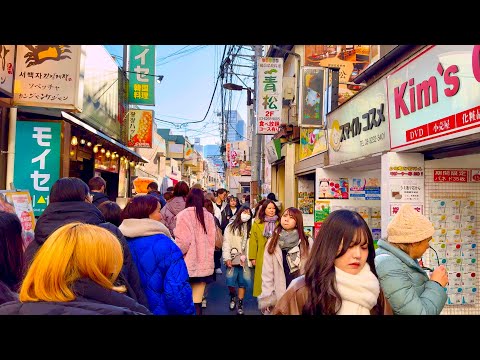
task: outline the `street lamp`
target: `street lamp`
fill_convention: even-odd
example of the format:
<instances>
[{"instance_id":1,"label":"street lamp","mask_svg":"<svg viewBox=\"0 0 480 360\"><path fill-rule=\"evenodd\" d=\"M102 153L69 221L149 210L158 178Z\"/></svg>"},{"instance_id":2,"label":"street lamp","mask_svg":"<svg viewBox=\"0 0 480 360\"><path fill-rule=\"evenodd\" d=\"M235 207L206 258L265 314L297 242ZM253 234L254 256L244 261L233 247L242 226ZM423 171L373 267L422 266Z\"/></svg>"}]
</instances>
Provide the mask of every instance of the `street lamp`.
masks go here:
<instances>
[{"instance_id":1,"label":"street lamp","mask_svg":"<svg viewBox=\"0 0 480 360\"><path fill-rule=\"evenodd\" d=\"M228 90L232 90L236 91L247 90L248 94L247 101L247 106L253 104L252 97L252 93L254 90L249 87L244 87L240 85L232 83L225 83L222 87Z\"/></svg>"}]
</instances>

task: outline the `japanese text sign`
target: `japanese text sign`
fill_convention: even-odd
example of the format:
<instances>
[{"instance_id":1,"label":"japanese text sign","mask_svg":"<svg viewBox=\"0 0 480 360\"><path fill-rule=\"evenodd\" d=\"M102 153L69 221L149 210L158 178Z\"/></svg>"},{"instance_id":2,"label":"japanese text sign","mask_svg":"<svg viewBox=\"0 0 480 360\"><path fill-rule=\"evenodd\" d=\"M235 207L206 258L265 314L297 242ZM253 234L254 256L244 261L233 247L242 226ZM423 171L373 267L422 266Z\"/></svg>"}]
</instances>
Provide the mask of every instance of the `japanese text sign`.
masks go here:
<instances>
[{"instance_id":1,"label":"japanese text sign","mask_svg":"<svg viewBox=\"0 0 480 360\"><path fill-rule=\"evenodd\" d=\"M129 115L129 122L128 139L127 146L132 147L148 148L152 148L153 119L153 110L130 110Z\"/></svg>"},{"instance_id":2,"label":"japanese text sign","mask_svg":"<svg viewBox=\"0 0 480 360\"><path fill-rule=\"evenodd\" d=\"M9 97L13 97L13 89L14 67L15 49L15 45L0 45L0 95L4 94Z\"/></svg>"},{"instance_id":3,"label":"japanese text sign","mask_svg":"<svg viewBox=\"0 0 480 360\"><path fill-rule=\"evenodd\" d=\"M391 149L399 148L406 149L413 148L419 144L424 145L440 142L447 137L451 139L480 132L480 60L480 45L439 45L430 46L387 76L388 102L388 107L391 135Z\"/></svg>"},{"instance_id":4,"label":"japanese text sign","mask_svg":"<svg viewBox=\"0 0 480 360\"><path fill-rule=\"evenodd\" d=\"M66 109L81 112L83 101L83 66L82 45L17 45L14 91L14 105Z\"/></svg>"},{"instance_id":5,"label":"japanese text sign","mask_svg":"<svg viewBox=\"0 0 480 360\"><path fill-rule=\"evenodd\" d=\"M15 162L14 175L14 183L16 188L29 190L32 197L33 208L35 216L39 216L44 210L49 202L49 196L50 190L54 182L59 178L60 172L61 136L61 122L41 122L19 121L16 128Z\"/></svg>"},{"instance_id":6,"label":"japanese text sign","mask_svg":"<svg viewBox=\"0 0 480 360\"><path fill-rule=\"evenodd\" d=\"M130 104L154 106L155 104L155 96L154 92L155 86L155 45L129 45L129 100Z\"/></svg>"},{"instance_id":7,"label":"japanese text sign","mask_svg":"<svg viewBox=\"0 0 480 360\"><path fill-rule=\"evenodd\" d=\"M281 121L282 105L283 58L269 57L262 57L257 60L258 83L257 84L257 134L265 135L268 134L274 134L278 132Z\"/></svg>"},{"instance_id":8,"label":"japanese text sign","mask_svg":"<svg viewBox=\"0 0 480 360\"><path fill-rule=\"evenodd\" d=\"M358 94L348 102L327 114L330 164L339 164L343 162L389 150L389 130L386 118L386 84L385 80L379 80Z\"/></svg>"}]
</instances>

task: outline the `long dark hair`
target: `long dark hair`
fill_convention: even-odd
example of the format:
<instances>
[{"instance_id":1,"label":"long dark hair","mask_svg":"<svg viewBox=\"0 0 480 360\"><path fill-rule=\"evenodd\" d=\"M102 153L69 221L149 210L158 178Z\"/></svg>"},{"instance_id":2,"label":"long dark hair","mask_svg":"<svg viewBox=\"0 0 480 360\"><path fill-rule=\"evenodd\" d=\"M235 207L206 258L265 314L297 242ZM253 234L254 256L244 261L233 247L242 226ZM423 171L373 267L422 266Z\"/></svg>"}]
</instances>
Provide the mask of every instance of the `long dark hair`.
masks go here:
<instances>
[{"instance_id":1,"label":"long dark hair","mask_svg":"<svg viewBox=\"0 0 480 360\"><path fill-rule=\"evenodd\" d=\"M262 206L260 208L258 215L260 222L261 223L265 222L265 213L266 209L270 203L274 205L275 209L275 215L277 215L278 216L280 211L279 209L273 200L267 199L266 199Z\"/></svg>"},{"instance_id":2,"label":"long dark hair","mask_svg":"<svg viewBox=\"0 0 480 360\"><path fill-rule=\"evenodd\" d=\"M16 214L0 211L0 280L4 282L12 291L17 292L18 288L23 276L24 264L24 257L22 231L21 222Z\"/></svg>"},{"instance_id":3,"label":"long dark hair","mask_svg":"<svg viewBox=\"0 0 480 360\"><path fill-rule=\"evenodd\" d=\"M85 201L86 197L90 192L88 185L82 180L78 178L72 177L65 177L57 180L53 185L50 192L49 202L52 203L56 202L77 201Z\"/></svg>"},{"instance_id":4,"label":"long dark hair","mask_svg":"<svg viewBox=\"0 0 480 360\"><path fill-rule=\"evenodd\" d=\"M200 189L196 188L192 188L186 199L186 203L185 208L191 207L195 207L196 217L201 224L203 228L205 233L207 233L207 231L204 218L204 211L203 213L204 205L204 198L203 191Z\"/></svg>"},{"instance_id":5,"label":"long dark hair","mask_svg":"<svg viewBox=\"0 0 480 360\"><path fill-rule=\"evenodd\" d=\"M234 219L231 224L229 224L231 230L233 234L236 232L241 236L243 236L243 232L242 231L244 222L243 222L241 218L241 214L247 209L251 217L251 220L247 221L247 238L249 237L250 233L253 216L251 209L247 206L241 206L237 211Z\"/></svg>"},{"instance_id":6,"label":"long dark hair","mask_svg":"<svg viewBox=\"0 0 480 360\"><path fill-rule=\"evenodd\" d=\"M341 306L341 297L336 288L336 278L334 262L336 258L343 256L350 246L356 245L366 238L368 243L368 251L367 262L373 274L378 277L375 270L374 260L375 254L372 235L366 222L357 212L342 209L331 212L323 223L318 233L314 242L309 256L305 265L305 282L309 291L309 295L303 310L303 314L314 315L335 315ZM383 314L383 308L381 294L373 311L377 314ZM338 249L342 245L341 251L337 255ZM355 237L355 243L352 242Z\"/></svg>"},{"instance_id":7,"label":"long dark hair","mask_svg":"<svg viewBox=\"0 0 480 360\"><path fill-rule=\"evenodd\" d=\"M303 216L300 210L294 207L290 207L283 212L282 217L288 212L289 215L294 217L296 222L296 227L299 237L300 241L300 249L302 257L308 255L308 249L309 245L307 237L304 232L303 223ZM272 238L267 249L269 254L273 254L277 245L279 238L280 233L283 229L281 222L281 218L278 224L275 228Z\"/></svg>"}]
</instances>

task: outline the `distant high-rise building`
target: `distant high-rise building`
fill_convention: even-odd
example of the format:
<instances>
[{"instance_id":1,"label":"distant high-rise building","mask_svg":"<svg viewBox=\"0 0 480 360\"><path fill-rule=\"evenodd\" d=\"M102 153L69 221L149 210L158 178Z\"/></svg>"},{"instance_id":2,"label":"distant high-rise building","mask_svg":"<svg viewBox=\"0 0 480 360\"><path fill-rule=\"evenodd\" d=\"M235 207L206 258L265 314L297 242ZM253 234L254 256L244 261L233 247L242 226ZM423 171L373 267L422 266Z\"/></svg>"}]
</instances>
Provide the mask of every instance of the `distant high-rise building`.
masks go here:
<instances>
[{"instance_id":1,"label":"distant high-rise building","mask_svg":"<svg viewBox=\"0 0 480 360\"><path fill-rule=\"evenodd\" d=\"M237 110L232 110L225 113L225 117L228 122L228 126L227 141L228 142L240 141L245 140L245 121L241 117Z\"/></svg>"}]
</instances>

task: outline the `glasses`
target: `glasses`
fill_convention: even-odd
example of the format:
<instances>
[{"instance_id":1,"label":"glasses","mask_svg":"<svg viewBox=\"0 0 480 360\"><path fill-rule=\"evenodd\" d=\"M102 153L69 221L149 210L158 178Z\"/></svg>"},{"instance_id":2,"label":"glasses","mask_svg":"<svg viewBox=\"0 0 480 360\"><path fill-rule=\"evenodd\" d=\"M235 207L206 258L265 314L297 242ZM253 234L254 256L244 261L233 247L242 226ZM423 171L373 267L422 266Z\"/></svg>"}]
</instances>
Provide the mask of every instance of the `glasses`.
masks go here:
<instances>
[{"instance_id":1,"label":"glasses","mask_svg":"<svg viewBox=\"0 0 480 360\"><path fill-rule=\"evenodd\" d=\"M439 258L437 253L435 249L433 247L429 246L429 247L434 253L436 257L437 265L440 266ZM420 267L424 270L427 270L433 272L434 270L434 269L424 266ZM422 265L423 263L423 258L422 260Z\"/></svg>"}]
</instances>

